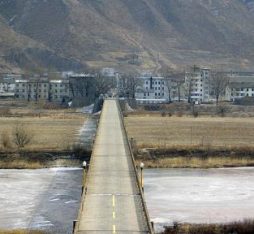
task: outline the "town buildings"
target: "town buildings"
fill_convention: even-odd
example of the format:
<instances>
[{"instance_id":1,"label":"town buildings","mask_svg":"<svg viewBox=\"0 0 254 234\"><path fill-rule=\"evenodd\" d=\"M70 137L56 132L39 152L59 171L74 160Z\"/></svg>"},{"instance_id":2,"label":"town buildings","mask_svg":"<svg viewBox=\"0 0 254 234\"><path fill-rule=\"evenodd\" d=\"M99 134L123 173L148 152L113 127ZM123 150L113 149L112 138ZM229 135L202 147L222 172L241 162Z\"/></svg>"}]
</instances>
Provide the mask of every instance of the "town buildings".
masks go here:
<instances>
[{"instance_id":1,"label":"town buildings","mask_svg":"<svg viewBox=\"0 0 254 234\"><path fill-rule=\"evenodd\" d=\"M69 81L67 80L50 80L47 78L32 78L28 79L19 79L15 81L15 97L18 99L30 101L50 101L60 103L64 103L69 100L70 96L69 85Z\"/></svg>"},{"instance_id":2,"label":"town buildings","mask_svg":"<svg viewBox=\"0 0 254 234\"><path fill-rule=\"evenodd\" d=\"M166 103L170 101L169 89L170 85L170 81L167 80L163 77L159 76L155 77L146 75L148 76L137 77L137 85L136 89L135 96L137 103L142 104L153 104Z\"/></svg>"},{"instance_id":3,"label":"town buildings","mask_svg":"<svg viewBox=\"0 0 254 234\"><path fill-rule=\"evenodd\" d=\"M228 85L226 89L225 100L230 101L235 101L244 97L254 97L254 74L248 74L242 73L244 74L239 73L237 74L232 74L228 75L229 79L229 81Z\"/></svg>"}]
</instances>

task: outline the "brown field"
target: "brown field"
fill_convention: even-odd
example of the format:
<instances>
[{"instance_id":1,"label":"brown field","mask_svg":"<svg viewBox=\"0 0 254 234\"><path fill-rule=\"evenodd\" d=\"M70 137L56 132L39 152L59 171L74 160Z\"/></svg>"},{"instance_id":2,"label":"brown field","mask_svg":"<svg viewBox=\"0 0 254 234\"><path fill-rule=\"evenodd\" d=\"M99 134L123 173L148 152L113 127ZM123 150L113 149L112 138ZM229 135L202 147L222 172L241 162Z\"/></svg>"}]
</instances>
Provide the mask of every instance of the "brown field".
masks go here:
<instances>
[{"instance_id":1,"label":"brown field","mask_svg":"<svg viewBox=\"0 0 254 234\"><path fill-rule=\"evenodd\" d=\"M192 147L194 146L210 148L218 148L222 147L225 148L250 147L254 146L254 118L238 118L206 117L200 117L196 118L192 117L172 117L150 116L129 116L125 118L125 122L129 138L133 138L136 142L139 148L163 148L186 147Z\"/></svg>"},{"instance_id":2,"label":"brown field","mask_svg":"<svg viewBox=\"0 0 254 234\"><path fill-rule=\"evenodd\" d=\"M67 149L74 143L78 136L76 135L83 124L86 118L83 114L68 113L64 113L55 111L53 113L48 112L48 116L38 117L0 117L0 138L1 142L0 146L3 150L2 141L3 134L9 135L11 143L10 149L15 149L16 147L13 141L13 132L17 124L23 125L26 130L33 136L32 141L25 148L28 150L62 150Z\"/></svg>"}]
</instances>

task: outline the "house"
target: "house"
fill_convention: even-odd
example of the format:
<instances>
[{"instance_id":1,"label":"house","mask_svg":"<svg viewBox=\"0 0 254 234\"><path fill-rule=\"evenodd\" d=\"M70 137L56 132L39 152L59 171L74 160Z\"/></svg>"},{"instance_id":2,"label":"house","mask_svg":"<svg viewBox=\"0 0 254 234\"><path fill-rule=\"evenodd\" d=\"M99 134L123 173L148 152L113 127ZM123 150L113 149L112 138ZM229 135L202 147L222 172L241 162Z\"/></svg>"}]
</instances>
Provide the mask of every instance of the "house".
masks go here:
<instances>
[{"instance_id":1,"label":"house","mask_svg":"<svg viewBox=\"0 0 254 234\"><path fill-rule=\"evenodd\" d=\"M163 77L159 76L155 77L151 76L143 76L137 78L138 82L138 85L137 85L135 94L135 98L138 104L153 104L166 103L170 101L169 90L170 83Z\"/></svg>"},{"instance_id":2,"label":"house","mask_svg":"<svg viewBox=\"0 0 254 234\"><path fill-rule=\"evenodd\" d=\"M0 78L0 93L14 93L15 91L15 82L14 78L6 74L1 77Z\"/></svg>"},{"instance_id":3,"label":"house","mask_svg":"<svg viewBox=\"0 0 254 234\"><path fill-rule=\"evenodd\" d=\"M248 74L248 76L241 74L230 74L229 77L229 81L228 85L226 89L226 93L224 99L228 101L234 101L238 99L240 99L244 97L254 97L254 74L252 75Z\"/></svg>"},{"instance_id":4,"label":"house","mask_svg":"<svg viewBox=\"0 0 254 234\"><path fill-rule=\"evenodd\" d=\"M194 102L199 103L206 102L210 101L210 90L211 88L209 84L210 74L210 69L206 68L193 67L193 71L189 72L186 72L185 77L186 97L187 98L189 102Z\"/></svg>"}]
</instances>

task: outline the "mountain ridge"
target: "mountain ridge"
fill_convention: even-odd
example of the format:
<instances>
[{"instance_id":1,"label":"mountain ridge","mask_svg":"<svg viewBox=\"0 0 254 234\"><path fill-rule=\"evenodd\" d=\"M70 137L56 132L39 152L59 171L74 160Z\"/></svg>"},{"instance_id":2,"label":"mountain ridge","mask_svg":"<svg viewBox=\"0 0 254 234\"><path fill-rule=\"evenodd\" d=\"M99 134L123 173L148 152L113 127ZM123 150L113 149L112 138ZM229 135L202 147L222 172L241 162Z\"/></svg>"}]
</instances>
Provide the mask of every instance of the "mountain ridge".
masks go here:
<instances>
[{"instance_id":1,"label":"mountain ridge","mask_svg":"<svg viewBox=\"0 0 254 234\"><path fill-rule=\"evenodd\" d=\"M0 58L0 70L35 70L39 68L50 70L78 70L88 68L114 67L122 71L135 70L148 70L157 71L161 66L166 65L176 69L195 64L203 65L224 66L230 69L250 69L254 64L254 53L252 52L254 40L254 0L248 0L162 0L42 0L1 0L0 5L0 29L5 28L6 32L6 38L16 38L14 43L9 42L0 34L1 45L0 52L4 56Z\"/></svg>"}]
</instances>

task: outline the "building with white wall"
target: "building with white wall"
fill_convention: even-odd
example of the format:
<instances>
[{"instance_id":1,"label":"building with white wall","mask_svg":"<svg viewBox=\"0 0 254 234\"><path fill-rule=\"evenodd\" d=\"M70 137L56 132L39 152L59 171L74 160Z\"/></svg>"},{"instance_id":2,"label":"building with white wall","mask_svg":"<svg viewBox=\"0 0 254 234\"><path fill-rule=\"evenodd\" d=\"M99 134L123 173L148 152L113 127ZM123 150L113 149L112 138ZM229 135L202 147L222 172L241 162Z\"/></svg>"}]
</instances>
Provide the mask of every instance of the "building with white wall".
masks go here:
<instances>
[{"instance_id":1,"label":"building with white wall","mask_svg":"<svg viewBox=\"0 0 254 234\"><path fill-rule=\"evenodd\" d=\"M24 79L16 80L15 83L15 94L16 98L25 100L30 101L51 101L60 103L65 102L69 99L70 95L69 82L68 80L49 80L46 78L32 78L30 79Z\"/></svg>"},{"instance_id":2,"label":"building with white wall","mask_svg":"<svg viewBox=\"0 0 254 234\"><path fill-rule=\"evenodd\" d=\"M164 77L160 77L160 76L156 77L150 76L143 76L136 79L138 79L138 83L135 94L135 98L137 102L137 103L144 104L151 104L166 103L170 101L169 98L169 91L168 84Z\"/></svg>"},{"instance_id":3,"label":"building with white wall","mask_svg":"<svg viewBox=\"0 0 254 234\"><path fill-rule=\"evenodd\" d=\"M228 101L234 101L237 99L239 99L245 97L254 97L254 75L250 75L246 76L245 75L233 74L234 75L229 75L229 83L226 89L226 93L224 99Z\"/></svg>"},{"instance_id":4,"label":"building with white wall","mask_svg":"<svg viewBox=\"0 0 254 234\"><path fill-rule=\"evenodd\" d=\"M188 101L201 103L206 102L210 101L210 94L211 88L209 83L210 75L210 69L206 68L204 68L194 67L193 71L189 72L186 72L185 76L185 80L186 98L190 100Z\"/></svg>"}]
</instances>

